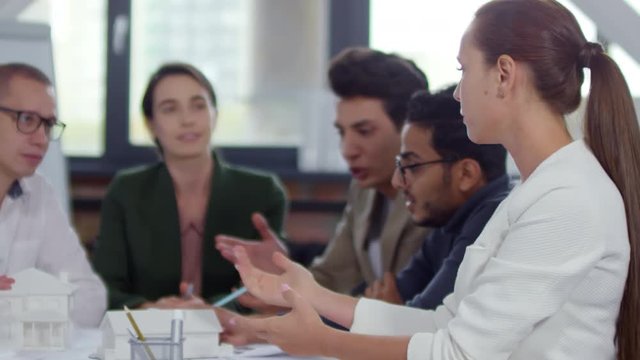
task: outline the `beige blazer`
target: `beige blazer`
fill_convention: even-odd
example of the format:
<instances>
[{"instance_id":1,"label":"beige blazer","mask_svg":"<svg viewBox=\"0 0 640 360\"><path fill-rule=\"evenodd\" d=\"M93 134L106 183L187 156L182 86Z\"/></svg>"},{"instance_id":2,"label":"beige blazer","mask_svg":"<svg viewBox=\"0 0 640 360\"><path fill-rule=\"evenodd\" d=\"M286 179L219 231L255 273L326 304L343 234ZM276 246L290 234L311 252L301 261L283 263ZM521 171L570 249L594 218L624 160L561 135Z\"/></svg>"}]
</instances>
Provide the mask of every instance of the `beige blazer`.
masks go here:
<instances>
[{"instance_id":1,"label":"beige blazer","mask_svg":"<svg viewBox=\"0 0 640 360\"><path fill-rule=\"evenodd\" d=\"M347 204L333 238L329 243L323 255L315 259L310 268L315 278L322 285L337 292L348 293L356 286L364 281L370 284L376 279L369 257L365 249L365 243L376 195L376 191L372 189L362 189L352 182L349 189ZM408 211L405 206L405 200L403 194L398 194L390 205L388 214L380 236L383 270L396 273L404 267L418 250L431 229L419 227L413 224Z\"/></svg>"}]
</instances>

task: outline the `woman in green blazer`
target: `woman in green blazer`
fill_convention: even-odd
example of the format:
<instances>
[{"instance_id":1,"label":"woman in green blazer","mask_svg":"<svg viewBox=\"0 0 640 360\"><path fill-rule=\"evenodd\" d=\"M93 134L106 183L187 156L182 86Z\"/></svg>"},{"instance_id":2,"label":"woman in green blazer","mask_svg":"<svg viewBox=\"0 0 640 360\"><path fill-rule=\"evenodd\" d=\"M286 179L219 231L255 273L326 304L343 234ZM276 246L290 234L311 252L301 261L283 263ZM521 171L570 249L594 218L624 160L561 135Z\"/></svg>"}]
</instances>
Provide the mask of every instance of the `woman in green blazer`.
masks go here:
<instances>
[{"instance_id":1,"label":"woman in green blazer","mask_svg":"<svg viewBox=\"0 0 640 360\"><path fill-rule=\"evenodd\" d=\"M188 64L173 63L164 65L153 74L143 97L142 107L146 122L162 156L162 161L156 164L123 171L117 174L110 186L103 201L100 229L93 259L94 266L107 285L109 292L109 308L136 307L176 308L188 306L201 299L209 300L227 292L238 283L239 277L232 264L223 259L214 246L214 235L223 233L252 238L259 237L251 222L251 215L256 212L263 213L275 231L281 232L286 209L286 197L282 186L275 176L225 165L210 149L211 134L215 126L217 114L215 93L210 83L199 70Z\"/></svg>"}]
</instances>

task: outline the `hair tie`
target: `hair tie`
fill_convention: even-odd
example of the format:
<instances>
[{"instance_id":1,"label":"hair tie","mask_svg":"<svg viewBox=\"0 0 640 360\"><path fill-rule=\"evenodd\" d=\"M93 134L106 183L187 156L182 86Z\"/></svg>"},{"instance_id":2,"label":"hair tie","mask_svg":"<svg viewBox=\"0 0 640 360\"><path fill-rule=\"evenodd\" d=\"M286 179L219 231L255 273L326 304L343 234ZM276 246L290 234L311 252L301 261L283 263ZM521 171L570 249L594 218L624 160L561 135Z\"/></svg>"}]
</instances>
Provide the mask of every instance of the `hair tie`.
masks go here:
<instances>
[{"instance_id":1,"label":"hair tie","mask_svg":"<svg viewBox=\"0 0 640 360\"><path fill-rule=\"evenodd\" d=\"M580 67L590 68L591 60L593 57L604 53L604 50L601 44L593 42L586 42L583 46L578 56L579 63Z\"/></svg>"}]
</instances>

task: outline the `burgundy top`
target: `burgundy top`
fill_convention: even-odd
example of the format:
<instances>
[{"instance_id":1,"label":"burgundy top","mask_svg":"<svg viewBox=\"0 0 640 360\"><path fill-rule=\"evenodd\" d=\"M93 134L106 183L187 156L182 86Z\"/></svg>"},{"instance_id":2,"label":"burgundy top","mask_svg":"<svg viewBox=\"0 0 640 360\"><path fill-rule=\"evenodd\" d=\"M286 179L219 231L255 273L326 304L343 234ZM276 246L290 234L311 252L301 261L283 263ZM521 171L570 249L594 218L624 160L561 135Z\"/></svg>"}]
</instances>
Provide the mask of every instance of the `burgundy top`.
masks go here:
<instances>
[{"instance_id":1,"label":"burgundy top","mask_svg":"<svg viewBox=\"0 0 640 360\"><path fill-rule=\"evenodd\" d=\"M204 234L204 216L196 222L187 220L180 215L181 243L181 282L193 283L193 295L201 295L202 270L202 246Z\"/></svg>"}]
</instances>

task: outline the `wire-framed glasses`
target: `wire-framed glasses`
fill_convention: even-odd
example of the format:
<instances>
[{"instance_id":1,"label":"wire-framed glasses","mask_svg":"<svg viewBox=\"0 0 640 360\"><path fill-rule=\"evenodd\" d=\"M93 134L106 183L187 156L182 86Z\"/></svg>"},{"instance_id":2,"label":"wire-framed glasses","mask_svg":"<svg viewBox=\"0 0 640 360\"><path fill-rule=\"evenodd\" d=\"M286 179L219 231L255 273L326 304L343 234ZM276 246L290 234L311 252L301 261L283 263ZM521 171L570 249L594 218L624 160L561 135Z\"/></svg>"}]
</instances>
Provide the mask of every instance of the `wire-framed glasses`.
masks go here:
<instances>
[{"instance_id":1,"label":"wire-framed glasses","mask_svg":"<svg viewBox=\"0 0 640 360\"><path fill-rule=\"evenodd\" d=\"M413 174L417 168L439 163L450 163L454 162L458 160L457 158L444 158L428 161L418 163L414 163L405 165L402 164L403 156L399 155L395 157L396 168L400 173L403 184L407 184L407 172Z\"/></svg>"}]
</instances>

